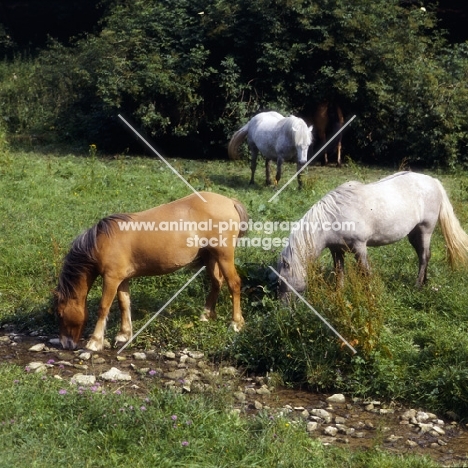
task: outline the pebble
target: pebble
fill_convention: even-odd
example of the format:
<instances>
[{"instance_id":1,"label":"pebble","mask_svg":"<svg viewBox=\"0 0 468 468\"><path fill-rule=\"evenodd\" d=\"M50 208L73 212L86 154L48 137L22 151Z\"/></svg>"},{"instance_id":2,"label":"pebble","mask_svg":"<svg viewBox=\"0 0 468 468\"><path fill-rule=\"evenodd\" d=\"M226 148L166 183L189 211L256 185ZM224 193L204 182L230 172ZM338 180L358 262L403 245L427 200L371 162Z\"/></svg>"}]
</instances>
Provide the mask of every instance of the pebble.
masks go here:
<instances>
[{"instance_id":1,"label":"pebble","mask_svg":"<svg viewBox=\"0 0 468 468\"><path fill-rule=\"evenodd\" d=\"M100 377L101 378L108 381L127 381L131 380L131 376L129 374L125 373L114 367L113 366L110 370L101 374Z\"/></svg>"},{"instance_id":2,"label":"pebble","mask_svg":"<svg viewBox=\"0 0 468 468\"><path fill-rule=\"evenodd\" d=\"M323 430L324 434L333 437L335 437L338 431L338 430L336 427L332 426L328 426Z\"/></svg>"},{"instance_id":3,"label":"pebble","mask_svg":"<svg viewBox=\"0 0 468 468\"><path fill-rule=\"evenodd\" d=\"M44 343L39 343L29 348L29 351L34 352L40 352L44 350L45 350L46 346Z\"/></svg>"},{"instance_id":4,"label":"pebble","mask_svg":"<svg viewBox=\"0 0 468 468\"><path fill-rule=\"evenodd\" d=\"M70 382L80 386L89 386L94 385L96 381L96 377L93 375L87 375L79 373L73 376Z\"/></svg>"},{"instance_id":5,"label":"pebble","mask_svg":"<svg viewBox=\"0 0 468 468\"><path fill-rule=\"evenodd\" d=\"M306 428L307 432L313 432L317 430L318 428L318 422L313 421L309 421L311 422L308 422Z\"/></svg>"},{"instance_id":6,"label":"pebble","mask_svg":"<svg viewBox=\"0 0 468 468\"><path fill-rule=\"evenodd\" d=\"M346 400L344 395L342 394L334 394L326 399L327 402L332 403L345 403Z\"/></svg>"},{"instance_id":7,"label":"pebble","mask_svg":"<svg viewBox=\"0 0 468 468\"><path fill-rule=\"evenodd\" d=\"M146 360L147 358L146 354L142 352L136 352L131 356L136 360Z\"/></svg>"}]
</instances>

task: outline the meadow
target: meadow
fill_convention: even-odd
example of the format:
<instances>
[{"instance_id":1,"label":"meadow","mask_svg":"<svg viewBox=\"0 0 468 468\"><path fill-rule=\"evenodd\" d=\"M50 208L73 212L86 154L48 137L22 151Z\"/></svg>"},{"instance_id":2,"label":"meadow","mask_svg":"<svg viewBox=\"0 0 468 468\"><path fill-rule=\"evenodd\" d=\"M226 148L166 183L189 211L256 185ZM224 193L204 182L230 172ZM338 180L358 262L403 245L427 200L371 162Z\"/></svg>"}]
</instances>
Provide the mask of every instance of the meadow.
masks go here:
<instances>
[{"instance_id":1,"label":"meadow","mask_svg":"<svg viewBox=\"0 0 468 468\"><path fill-rule=\"evenodd\" d=\"M205 278L196 279L138 338L132 346L146 349L171 350L182 346L205 351L212 359L230 361L248 371L267 372L283 385L393 400L464 420L468 417L468 294L465 270L452 271L448 265L443 238L438 228L434 233L427 285L416 290L417 257L407 240L369 251L373 274L363 280L350 257L346 265L348 274L344 290L336 291L329 252L310 268L307 300L349 340L356 340L358 353L353 356L305 306L297 303L288 308L276 301L274 276L267 266L275 264L281 248L244 247L237 250L237 267L243 281L242 307L247 326L239 335L230 330L230 298L226 287L219 298L217 322L199 323L198 318L209 286ZM151 404L134 400L136 396L60 394L60 383L25 374L23 369L4 365L0 366L0 454L0 466L46 466L57 461L66 466L121 466L126 462L138 466L330 466L432 466L428 460L398 457L375 451L353 454L341 449L326 449L306 436L304 430L282 419L238 418L226 411L226 394L185 398L156 389L147 397ZM85 155L5 151L0 154L0 325L9 324L20 330L54 335L58 332L51 301L63 259L74 237L111 213L138 211L180 198L192 192L157 158L122 155L106 156L93 149ZM327 192L349 179L372 182L396 170L358 165L349 160L343 169L312 167L304 174L304 188L300 192L295 181L271 203L272 189L264 186L264 175L259 164L255 186L248 186L250 171L246 161L208 161L173 158L168 161L197 190L212 191L242 200L253 221L296 221ZM143 325L195 272L187 268L169 276L133 280L131 287L134 330ZM468 178L465 173L424 171L442 180L462 225L468 231ZM86 334L93 328L100 294L99 280L89 295L90 319ZM106 334L110 341L117 331L117 313L113 313ZM294 173L294 165L285 165L284 182ZM254 229L249 237L272 237ZM118 412L127 407L140 408L139 412ZM273 237L287 237L288 233L275 232Z\"/></svg>"}]
</instances>

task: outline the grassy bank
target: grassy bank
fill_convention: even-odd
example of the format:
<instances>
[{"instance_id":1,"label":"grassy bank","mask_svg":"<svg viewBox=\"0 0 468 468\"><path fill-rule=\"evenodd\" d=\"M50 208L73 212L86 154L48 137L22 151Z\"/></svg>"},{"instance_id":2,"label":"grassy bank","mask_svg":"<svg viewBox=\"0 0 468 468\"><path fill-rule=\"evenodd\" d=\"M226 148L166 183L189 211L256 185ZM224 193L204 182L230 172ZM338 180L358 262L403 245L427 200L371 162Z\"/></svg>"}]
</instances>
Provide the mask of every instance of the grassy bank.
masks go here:
<instances>
[{"instance_id":1,"label":"grassy bank","mask_svg":"<svg viewBox=\"0 0 468 468\"><path fill-rule=\"evenodd\" d=\"M354 261L349 261L347 286L341 293L335 290L329 252L325 252L309 280L308 299L348 340L358 340L358 354L353 357L305 306L283 307L275 300L268 265L274 265L280 248L247 247L238 249L237 264L243 279L243 310L248 326L238 336L229 330L230 302L226 287L220 297L217 323L198 323L198 318L209 285L205 279L196 280L137 340L139 346L164 349L180 346L203 349L215 358L231 359L253 370L275 372L284 383L303 384L317 390L341 390L355 395L397 399L441 413L453 411L461 418L468 416L468 293L465 285L466 271L450 271L441 234L438 229L433 238L433 255L430 263L428 284L420 290L414 288L417 270L417 257L407 241L370 251L373 274L369 282L353 272ZM92 154L83 157L11 152L0 154L0 254L2 269L0 276L0 323L11 323L26 329L40 329L48 333L58 333L51 309L51 292L56 284L62 259L75 236L108 214L141 210L188 195L191 190L157 159L120 156L103 158ZM298 191L295 181L272 203L267 202L272 194L271 188L264 187L262 170L258 170L256 186L248 187L249 171L247 163L220 161L205 162L174 159L170 163L198 190L210 190L240 199L254 221L296 221L324 194L346 180L374 181L392 171L349 164L343 169L313 167L307 171L304 191ZM193 274L189 269L163 277L138 279L132 282L133 317L135 329L145 323ZM461 174L434 174L443 181L463 226L468 227L468 176ZM89 301L91 314L88 333L94 325L100 291L99 282L91 291ZM107 337L112 338L117 328L117 314L112 314ZM293 174L294 166L287 165L284 180ZM254 230L249 233L251 237L268 235ZM279 231L273 237L287 237L288 233Z\"/></svg>"}]
</instances>

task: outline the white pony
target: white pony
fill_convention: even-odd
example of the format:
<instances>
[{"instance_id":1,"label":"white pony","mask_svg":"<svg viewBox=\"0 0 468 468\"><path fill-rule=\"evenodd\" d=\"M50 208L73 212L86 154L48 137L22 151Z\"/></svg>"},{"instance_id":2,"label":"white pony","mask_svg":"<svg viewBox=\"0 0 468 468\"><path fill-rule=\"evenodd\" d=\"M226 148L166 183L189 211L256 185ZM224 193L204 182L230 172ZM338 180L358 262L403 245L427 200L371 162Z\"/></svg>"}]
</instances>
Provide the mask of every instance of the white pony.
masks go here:
<instances>
[{"instance_id":1,"label":"white pony","mask_svg":"<svg viewBox=\"0 0 468 468\"><path fill-rule=\"evenodd\" d=\"M355 181L347 182L327 194L313 206L297 224L298 228L291 232L288 246L281 252L278 268L280 275L298 292L304 291L306 287L308 261L316 259L326 247L331 251L337 275L338 286L344 282L344 255L347 250L354 253L364 272L368 272L367 247L387 245L398 241L406 236L416 251L419 259L419 272L416 283L419 288L426 280L428 263L431 255L430 250L431 236L439 220L447 248L451 267L458 262L466 263L468 258L468 236L460 225L446 192L439 180L426 175L409 172L400 172L376 182L365 185ZM284 281L279 282L280 297L290 290Z\"/></svg>"},{"instance_id":2,"label":"white pony","mask_svg":"<svg viewBox=\"0 0 468 468\"><path fill-rule=\"evenodd\" d=\"M277 170L275 180L276 186L281 177L281 166L284 161L296 160L298 172L307 161L308 149L312 142L312 127L308 127L302 119L294 116L284 117L276 112L263 112L255 116L232 136L228 146L228 154L231 159L236 159L238 155L238 148L246 138L251 154L251 175L250 184L254 184L254 178L257 162L258 152L262 153L266 160L266 184L271 185L270 172L270 160L277 161ZM301 188L300 174L298 175L298 183Z\"/></svg>"}]
</instances>

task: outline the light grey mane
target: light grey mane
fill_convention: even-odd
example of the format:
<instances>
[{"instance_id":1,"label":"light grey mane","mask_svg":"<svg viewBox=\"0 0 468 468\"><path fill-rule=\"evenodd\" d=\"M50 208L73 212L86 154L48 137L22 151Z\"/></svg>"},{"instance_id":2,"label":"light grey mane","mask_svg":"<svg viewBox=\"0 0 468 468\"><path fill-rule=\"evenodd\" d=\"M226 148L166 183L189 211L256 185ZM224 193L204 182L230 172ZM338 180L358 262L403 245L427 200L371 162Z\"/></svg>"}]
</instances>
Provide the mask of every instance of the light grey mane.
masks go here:
<instances>
[{"instance_id":1,"label":"light grey mane","mask_svg":"<svg viewBox=\"0 0 468 468\"><path fill-rule=\"evenodd\" d=\"M314 235L313 226L321 226L326 222L332 223L338 219L342 219L342 212L346 210L349 206L355 203L355 196L358 189L364 185L356 181L349 181L326 194L322 199L315 203L299 222L300 229L293 232L289 238L289 243L291 258L295 258L299 262L304 261L314 250ZM309 229L305 228L309 225Z\"/></svg>"},{"instance_id":2,"label":"light grey mane","mask_svg":"<svg viewBox=\"0 0 468 468\"><path fill-rule=\"evenodd\" d=\"M303 120L294 116L290 116L286 118L285 117L283 125L288 131L292 133L293 138L295 145L300 145L305 144L310 145L312 141L312 134L307 125Z\"/></svg>"}]
</instances>

